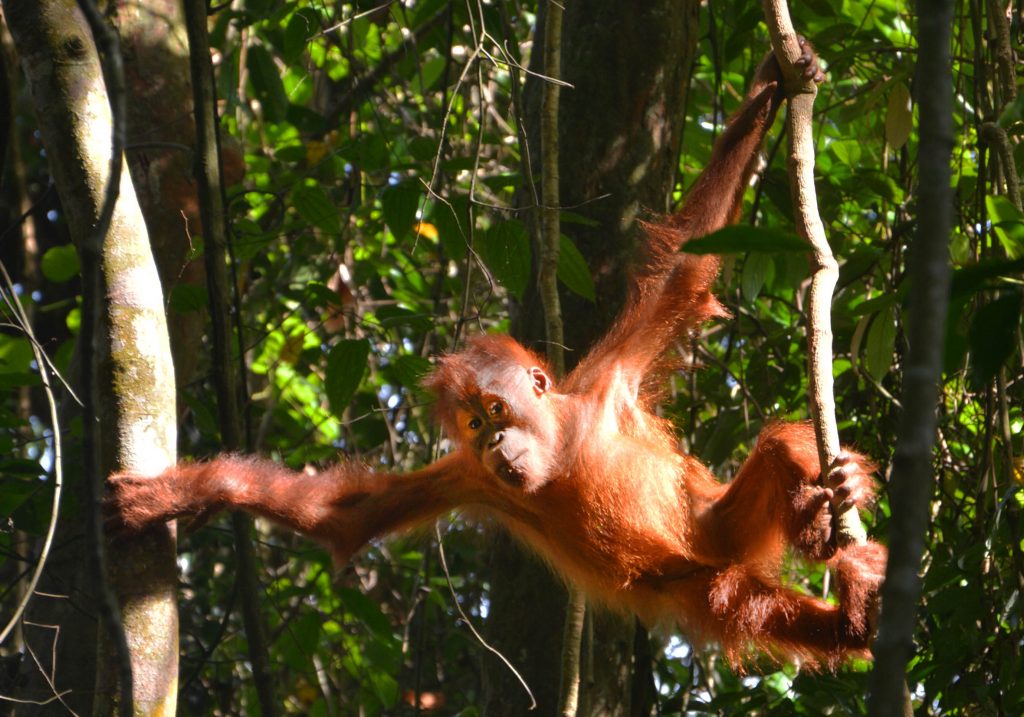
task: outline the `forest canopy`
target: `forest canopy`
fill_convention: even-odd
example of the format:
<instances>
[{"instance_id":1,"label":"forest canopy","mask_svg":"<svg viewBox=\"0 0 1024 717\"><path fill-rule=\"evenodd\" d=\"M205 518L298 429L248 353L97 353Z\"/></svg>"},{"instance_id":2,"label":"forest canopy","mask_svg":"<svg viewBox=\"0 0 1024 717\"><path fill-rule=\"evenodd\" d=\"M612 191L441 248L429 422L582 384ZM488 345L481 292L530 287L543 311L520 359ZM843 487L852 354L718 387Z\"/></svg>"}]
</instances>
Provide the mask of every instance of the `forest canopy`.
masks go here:
<instances>
[{"instance_id":1,"label":"forest canopy","mask_svg":"<svg viewBox=\"0 0 1024 717\"><path fill-rule=\"evenodd\" d=\"M98 5L111 42L65 1L2 0L0 259L3 263L0 393L0 623L28 604L0 644L0 714L17 699L25 713L90 713L93 693L126 678L108 626L89 526L102 522L94 479L133 459L161 470L177 458L198 460L226 450L259 453L297 470L316 470L341 456L384 470L418 469L448 449L420 383L438 357L480 333L509 333L544 352L543 308L537 295L546 2L238 0L222 3L139 0ZM259 519L253 526L225 516L194 532L178 529L177 560L169 533L143 572L147 547L107 546L114 591L163 595L167 623L155 623L145 607L124 612L127 630L148 620L176 668L134 674L137 707L142 683L183 714L523 714L531 701L510 668L483 645L468 622L516 669L549 715L557 697L565 586L492 526L455 513L428 530L374 543L346 566L335 565L327 551ZM943 336L928 518L907 688L919 716L1024 713L1021 600L1024 589L1024 336L1024 214L1018 178L1024 107L1017 90L1023 17L1013 4L954 2L950 48L953 101L949 310ZM561 42L558 282L568 366L576 363L621 307L642 222L663 217L685 197L770 44L761 3L566 2ZM904 409L915 247L923 190L919 105L924 76L915 8L897 1L816 2L792 6L795 29L812 42L828 76L813 103L816 204L840 272L831 310L834 393L840 438L877 462L881 499L862 517L870 534L885 543L905 517L889 508L892 468ZM678 349L683 367L664 384L660 412L677 426L679 443L723 478L732 477L765 424L808 418L807 309L810 264L794 228L784 119L779 115L735 229L714 239L726 254L716 293L730 314ZM833 674L763 661L736 671L713 646L694 646L672 626L646 626L591 605L583 635L579 715L757 714L764 715L866 714L871 662L857 659ZM56 141L81 137L42 97L42 67L59 54L92 60L61 64L73 83L124 99L124 176L107 246L136 247L113 259L88 253L109 157L110 119L92 115L107 150L81 161ZM89 357L97 260L116 306L120 283L142 279L124 305L166 316L166 329L127 330L116 349ZM212 71L209 105L219 136L217 206L204 206L202 131L195 128L193 82ZM786 579L819 598L835 590L828 569L786 561ZM199 9L210 49L191 70L185 5ZM80 46L43 31L55 17ZM132 439L158 448L142 458L123 448ZM82 379L81 365L96 358L95 386ZM75 92L54 94L74 118ZM111 82L112 56L122 60L121 86ZM39 15L37 35L26 27L29 4ZM134 360L158 370L129 376Z\"/></svg>"}]
</instances>

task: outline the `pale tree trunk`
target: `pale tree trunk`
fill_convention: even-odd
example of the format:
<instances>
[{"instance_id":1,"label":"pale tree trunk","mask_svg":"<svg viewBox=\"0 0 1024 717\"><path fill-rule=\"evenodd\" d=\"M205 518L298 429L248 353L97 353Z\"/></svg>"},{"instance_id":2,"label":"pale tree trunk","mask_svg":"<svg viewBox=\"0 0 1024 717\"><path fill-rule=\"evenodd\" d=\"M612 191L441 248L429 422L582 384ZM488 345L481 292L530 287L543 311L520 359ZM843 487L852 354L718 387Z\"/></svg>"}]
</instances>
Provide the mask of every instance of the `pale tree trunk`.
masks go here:
<instances>
[{"instance_id":1,"label":"pale tree trunk","mask_svg":"<svg viewBox=\"0 0 1024 717\"><path fill-rule=\"evenodd\" d=\"M144 223L127 171L121 173L120 194L100 256L103 288L98 296L91 296L102 316L102 331L95 337L96 374L86 380L98 381L99 466L102 473L118 468L154 475L175 462L175 397L162 294ZM3 8L28 80L40 128L71 237L82 251L98 218L110 166L112 118L93 38L75 3L67 0L3 0ZM177 630L175 545L172 532L163 530L108 547L108 561L120 602L134 676L134 701L137 714L174 714L177 688ZM23 699L45 700L60 691L62 698L39 709L66 715L65 703L81 714L108 714L115 710L117 668L106 649L94 654L98 636L107 634L87 617L100 609L91 589L101 583L71 563L66 566L78 577L73 587L84 591L67 595L66 602L77 601L84 612L50 610L59 598L38 599L40 614L29 618L49 626L25 631L42 671L29 680ZM87 490L79 507L85 522L99 516ZM81 562L94 566L99 547L89 544Z\"/></svg>"}]
</instances>

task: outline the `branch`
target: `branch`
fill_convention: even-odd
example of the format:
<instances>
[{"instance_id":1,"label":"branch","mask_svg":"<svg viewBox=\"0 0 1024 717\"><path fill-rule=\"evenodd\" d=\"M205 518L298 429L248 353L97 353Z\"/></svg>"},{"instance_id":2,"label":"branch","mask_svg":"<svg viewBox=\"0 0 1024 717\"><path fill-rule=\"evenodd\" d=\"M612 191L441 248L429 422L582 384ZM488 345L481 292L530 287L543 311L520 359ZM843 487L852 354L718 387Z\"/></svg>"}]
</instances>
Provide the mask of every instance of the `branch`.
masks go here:
<instances>
[{"instance_id":1,"label":"branch","mask_svg":"<svg viewBox=\"0 0 1024 717\"><path fill-rule=\"evenodd\" d=\"M818 212L814 182L814 148L812 128L813 104L817 89L813 79L805 78L796 64L802 53L785 0L763 0L765 14L775 54L783 71L789 103L787 126L791 140L788 164L797 233L811 244L813 261L808 310L808 348L810 413L815 429L822 475L827 476L841 449L835 415L832 369L832 336L830 310L833 292L838 279L838 267L831 250ZM839 545L866 543L867 537L855 506L836 517Z\"/></svg>"}]
</instances>

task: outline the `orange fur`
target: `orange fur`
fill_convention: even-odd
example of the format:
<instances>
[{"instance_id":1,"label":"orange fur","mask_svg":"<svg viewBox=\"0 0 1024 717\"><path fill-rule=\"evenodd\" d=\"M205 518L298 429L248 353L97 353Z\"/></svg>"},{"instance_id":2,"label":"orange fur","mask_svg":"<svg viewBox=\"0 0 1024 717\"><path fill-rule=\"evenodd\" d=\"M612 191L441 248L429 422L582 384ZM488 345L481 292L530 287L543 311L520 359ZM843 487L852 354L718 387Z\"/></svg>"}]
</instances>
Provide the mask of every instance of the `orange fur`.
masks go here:
<instances>
[{"instance_id":1,"label":"orange fur","mask_svg":"<svg viewBox=\"0 0 1024 717\"><path fill-rule=\"evenodd\" d=\"M404 474L378 473L344 462L318 475L297 474L258 459L224 455L206 463L179 466L156 478L123 475L111 477L110 518L121 529L137 530L159 521L231 507L271 518L327 544L341 562L374 537L414 526L460 506L495 518L596 599L609 606L631 610L647 621L674 620L695 640L719 642L729 657L740 662L754 650L776 657L834 666L848 653L864 654L869 640L868 618L884 572L885 550L874 543L843 550L835 542L833 507L841 496L859 505L871 498L870 468L862 457L850 453L836 487L822 486L813 433L808 424L770 424L731 484L720 484L699 460L679 452L670 425L653 414L649 377L658 373L671 342L724 311L710 291L718 270L717 257L680 256L676 250L690 237L720 227L734 218L760 146L781 99L777 66L772 58L763 63L748 99L715 145L711 160L681 211L662 226L651 226L634 293L620 320L557 389L539 358L507 336L477 337L462 352L442 358L426 384L437 396L437 416L458 448L423 470ZM786 545L810 560L829 561L836 571L840 604L834 606L780 585L778 568Z\"/></svg>"}]
</instances>

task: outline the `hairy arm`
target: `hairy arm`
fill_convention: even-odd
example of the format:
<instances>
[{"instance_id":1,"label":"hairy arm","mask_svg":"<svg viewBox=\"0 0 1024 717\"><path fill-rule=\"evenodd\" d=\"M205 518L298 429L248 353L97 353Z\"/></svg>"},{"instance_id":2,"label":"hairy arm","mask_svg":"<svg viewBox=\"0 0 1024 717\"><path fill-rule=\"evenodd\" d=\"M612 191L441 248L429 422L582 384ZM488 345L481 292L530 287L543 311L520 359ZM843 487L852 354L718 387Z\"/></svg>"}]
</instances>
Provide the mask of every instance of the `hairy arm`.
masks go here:
<instances>
[{"instance_id":1,"label":"hairy arm","mask_svg":"<svg viewBox=\"0 0 1024 717\"><path fill-rule=\"evenodd\" d=\"M122 532L132 532L179 517L194 516L201 519L222 509L241 510L274 521L326 544L341 562L373 538L421 524L470 500L473 467L461 453L452 454L421 470L404 474L375 473L358 464L343 462L319 473L295 472L265 459L227 454L206 462L180 464L158 476L150 477L118 473L110 478L106 507L109 527Z\"/></svg>"},{"instance_id":2,"label":"hairy arm","mask_svg":"<svg viewBox=\"0 0 1024 717\"><path fill-rule=\"evenodd\" d=\"M720 268L717 256L679 255L678 250L688 239L707 234L736 221L744 192L755 169L760 148L784 98L781 75L775 56L769 53L760 64L744 101L714 144L709 162L690 190L682 208L662 224L645 226L647 235L636 277L636 288L616 325L566 382L572 390L588 390L603 377L617 374L634 395L640 394L642 382L676 338L698 328L704 321L726 313L710 291ZM808 76L823 80L811 45L801 40L805 52L801 62Z\"/></svg>"}]
</instances>

